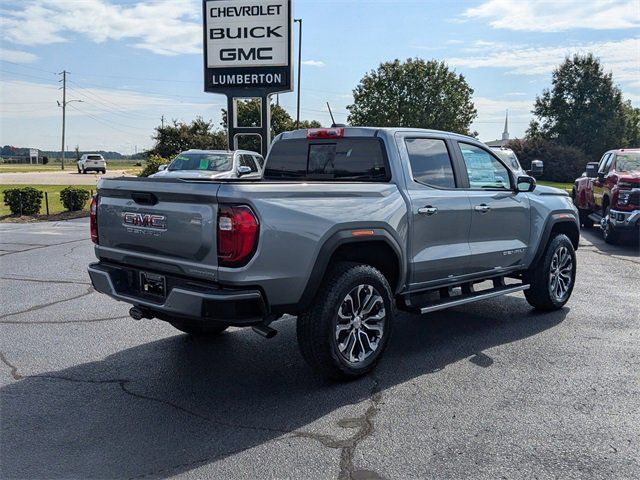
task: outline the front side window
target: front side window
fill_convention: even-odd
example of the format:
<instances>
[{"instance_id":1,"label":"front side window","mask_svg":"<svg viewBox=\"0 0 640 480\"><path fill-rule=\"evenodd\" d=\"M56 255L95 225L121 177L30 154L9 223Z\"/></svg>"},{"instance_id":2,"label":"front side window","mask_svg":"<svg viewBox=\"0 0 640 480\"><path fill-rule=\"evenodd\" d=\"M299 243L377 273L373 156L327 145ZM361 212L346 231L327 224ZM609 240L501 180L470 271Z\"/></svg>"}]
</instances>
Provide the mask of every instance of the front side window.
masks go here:
<instances>
[{"instance_id":1,"label":"front side window","mask_svg":"<svg viewBox=\"0 0 640 480\"><path fill-rule=\"evenodd\" d=\"M201 153L184 153L177 156L171 163L168 168L169 171L201 171L222 172L231 170L233 163L233 154L229 153L217 153L213 154Z\"/></svg>"},{"instance_id":2,"label":"front side window","mask_svg":"<svg viewBox=\"0 0 640 480\"><path fill-rule=\"evenodd\" d=\"M417 138L409 138L405 140L412 172L413 179L417 182L426 185L441 188L455 188L456 186L451 160L444 140L437 139Z\"/></svg>"},{"instance_id":3,"label":"front side window","mask_svg":"<svg viewBox=\"0 0 640 480\"><path fill-rule=\"evenodd\" d=\"M605 173L607 172L612 158L612 154L607 154L601 159L598 171L598 173Z\"/></svg>"},{"instance_id":4,"label":"front side window","mask_svg":"<svg viewBox=\"0 0 640 480\"><path fill-rule=\"evenodd\" d=\"M488 152L477 146L461 142L458 142L462 153L467 171L470 187L473 189L499 189L510 190L511 184L509 172L507 168Z\"/></svg>"},{"instance_id":5,"label":"front side window","mask_svg":"<svg viewBox=\"0 0 640 480\"><path fill-rule=\"evenodd\" d=\"M250 168L252 173L254 173L258 171L253 159L254 158L250 155L241 155L240 158L239 165L241 166L245 166Z\"/></svg>"}]
</instances>

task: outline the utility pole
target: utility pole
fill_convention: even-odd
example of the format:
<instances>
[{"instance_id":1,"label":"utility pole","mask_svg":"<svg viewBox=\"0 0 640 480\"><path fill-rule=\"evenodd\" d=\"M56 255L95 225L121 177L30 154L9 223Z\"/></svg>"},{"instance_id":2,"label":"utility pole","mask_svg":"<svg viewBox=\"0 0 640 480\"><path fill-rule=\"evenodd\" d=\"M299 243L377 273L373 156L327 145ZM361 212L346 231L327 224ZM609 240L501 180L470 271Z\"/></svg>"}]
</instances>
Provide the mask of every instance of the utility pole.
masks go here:
<instances>
[{"instance_id":1,"label":"utility pole","mask_svg":"<svg viewBox=\"0 0 640 480\"><path fill-rule=\"evenodd\" d=\"M294 19L294 22L299 23L299 31L298 54L298 75L297 82L298 80L297 93L297 105L296 128L299 129L300 127L300 111L301 79L301 59L302 37L302 33L303 19Z\"/></svg>"},{"instance_id":2,"label":"utility pole","mask_svg":"<svg viewBox=\"0 0 640 480\"><path fill-rule=\"evenodd\" d=\"M63 114L62 119L62 138L61 151L62 155L61 164L61 169L64 170L65 168L65 138L66 116L66 107L69 103L76 102L82 103L82 100L74 100L66 101L66 76L69 72L64 70L58 74L64 77L59 81L63 83L62 89L63 91L63 100L62 104L58 101L58 106L62 107Z\"/></svg>"},{"instance_id":3,"label":"utility pole","mask_svg":"<svg viewBox=\"0 0 640 480\"><path fill-rule=\"evenodd\" d=\"M63 78L62 77L63 88L62 86L63 91L63 95L62 110L63 114L62 123L62 149L61 147L62 152L61 169L64 170L65 168L65 135L66 113L66 77L67 71L63 70L62 74Z\"/></svg>"}]
</instances>

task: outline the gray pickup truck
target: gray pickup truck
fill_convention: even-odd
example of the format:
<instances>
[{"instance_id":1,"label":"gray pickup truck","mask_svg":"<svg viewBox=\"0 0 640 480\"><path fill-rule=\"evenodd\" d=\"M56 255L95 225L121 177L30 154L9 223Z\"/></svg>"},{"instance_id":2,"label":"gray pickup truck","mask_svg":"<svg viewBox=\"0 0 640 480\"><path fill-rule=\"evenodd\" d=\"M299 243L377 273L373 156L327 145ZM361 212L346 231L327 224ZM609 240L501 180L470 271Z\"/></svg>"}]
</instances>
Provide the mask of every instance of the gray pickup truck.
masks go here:
<instances>
[{"instance_id":1,"label":"gray pickup truck","mask_svg":"<svg viewBox=\"0 0 640 480\"><path fill-rule=\"evenodd\" d=\"M575 281L579 227L577 211L566 191L536 185L534 178L514 173L493 151L473 138L439 131L348 127L287 132L276 137L267 158L263 180L140 179L136 178L101 179L91 206L91 233L98 262L88 266L94 289L133 306L130 312L133 318L156 318L169 322L179 330L194 335L218 335L229 326L249 326L267 338L276 334L271 323L286 314L297 315L297 337L304 359L322 375L335 378L353 378L372 370L388 344L397 310L424 313L521 291L532 306L542 310L559 309L569 300Z\"/></svg>"}]
</instances>

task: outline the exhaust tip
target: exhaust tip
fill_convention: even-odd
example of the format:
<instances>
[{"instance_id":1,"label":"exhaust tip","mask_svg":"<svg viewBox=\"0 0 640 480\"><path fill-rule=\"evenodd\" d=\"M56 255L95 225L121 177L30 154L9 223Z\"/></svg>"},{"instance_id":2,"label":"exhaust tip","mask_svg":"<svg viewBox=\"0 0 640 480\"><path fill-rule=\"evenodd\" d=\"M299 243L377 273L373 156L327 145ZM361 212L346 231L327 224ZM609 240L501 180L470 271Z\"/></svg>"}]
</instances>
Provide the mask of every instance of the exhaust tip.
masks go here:
<instances>
[{"instance_id":1,"label":"exhaust tip","mask_svg":"<svg viewBox=\"0 0 640 480\"><path fill-rule=\"evenodd\" d=\"M265 338L270 339L276 336L278 332L274 329L268 326L258 325L260 326L253 326L252 329L254 332L264 337Z\"/></svg>"},{"instance_id":2,"label":"exhaust tip","mask_svg":"<svg viewBox=\"0 0 640 480\"><path fill-rule=\"evenodd\" d=\"M149 319L153 317L140 308L138 307L132 307L129 311L129 316L130 314L131 318L137 321L141 320L145 318Z\"/></svg>"}]
</instances>

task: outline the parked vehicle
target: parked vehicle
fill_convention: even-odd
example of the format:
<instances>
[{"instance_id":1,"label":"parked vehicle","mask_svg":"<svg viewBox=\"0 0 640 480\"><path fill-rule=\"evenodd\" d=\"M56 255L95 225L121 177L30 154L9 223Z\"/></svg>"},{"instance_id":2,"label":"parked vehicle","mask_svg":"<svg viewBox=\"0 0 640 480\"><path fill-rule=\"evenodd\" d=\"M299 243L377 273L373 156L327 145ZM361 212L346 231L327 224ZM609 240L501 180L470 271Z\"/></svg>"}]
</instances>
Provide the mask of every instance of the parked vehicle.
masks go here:
<instances>
[{"instance_id":1,"label":"parked vehicle","mask_svg":"<svg viewBox=\"0 0 640 480\"><path fill-rule=\"evenodd\" d=\"M87 172L94 171L103 173L106 173L106 162L102 155L98 154L83 154L81 158L77 162L77 167L78 173L86 174Z\"/></svg>"},{"instance_id":2,"label":"parked vehicle","mask_svg":"<svg viewBox=\"0 0 640 480\"><path fill-rule=\"evenodd\" d=\"M518 175L529 175L535 177L541 176L544 171L543 167L544 167L543 161L539 160L533 160L531 163L531 169L527 171L523 169L517 156L513 150L505 147L492 146L491 149Z\"/></svg>"},{"instance_id":3,"label":"parked vehicle","mask_svg":"<svg viewBox=\"0 0 640 480\"><path fill-rule=\"evenodd\" d=\"M606 152L599 162L587 163L586 172L575 181L572 193L572 198L579 211L581 224L586 228L592 227L594 223L600 224L606 243L615 243L623 236L634 236L637 240L640 230L640 149L620 149Z\"/></svg>"},{"instance_id":4,"label":"parked vehicle","mask_svg":"<svg viewBox=\"0 0 640 480\"><path fill-rule=\"evenodd\" d=\"M181 153L168 165L161 166L159 172L149 177L158 178L211 179L245 178L250 179L261 178L265 161L262 156L254 152L242 150L233 151L211 150L196 150L192 149Z\"/></svg>"},{"instance_id":5,"label":"parked vehicle","mask_svg":"<svg viewBox=\"0 0 640 480\"><path fill-rule=\"evenodd\" d=\"M121 178L101 179L91 205L91 233L98 261L88 266L94 289L133 306L130 312L134 318L159 318L192 335L217 335L231 325L252 327L267 338L276 334L271 323L286 313L297 316L297 337L304 358L321 374L335 378L352 378L369 372L383 354L393 329L396 309L425 313L523 290L528 303L541 310L559 310L570 298L575 280L579 228L577 211L566 191L537 185L532 176L516 175L492 150L471 137L431 130L359 128L354 127L288 132L276 136L268 157L263 180L231 179L202 180Z\"/></svg>"}]
</instances>

